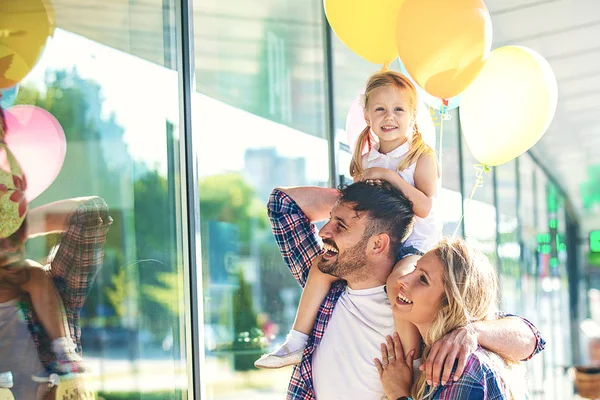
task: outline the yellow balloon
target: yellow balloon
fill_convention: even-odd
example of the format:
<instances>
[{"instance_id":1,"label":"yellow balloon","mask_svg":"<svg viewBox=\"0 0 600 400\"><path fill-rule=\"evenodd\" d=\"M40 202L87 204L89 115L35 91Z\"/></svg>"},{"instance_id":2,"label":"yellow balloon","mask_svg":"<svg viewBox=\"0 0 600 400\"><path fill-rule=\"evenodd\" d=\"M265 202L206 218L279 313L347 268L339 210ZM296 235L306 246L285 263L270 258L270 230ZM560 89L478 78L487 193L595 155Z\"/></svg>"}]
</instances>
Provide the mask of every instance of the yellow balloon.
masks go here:
<instances>
[{"instance_id":1,"label":"yellow balloon","mask_svg":"<svg viewBox=\"0 0 600 400\"><path fill-rule=\"evenodd\" d=\"M556 111L558 94L556 78L548 62L539 54L530 49L519 46L504 46L493 51L481 72L472 85L461 95L460 118L463 133L470 151L479 162L489 166L497 166L512 160L525 152L538 142L550 125Z\"/></svg>"},{"instance_id":2,"label":"yellow balloon","mask_svg":"<svg viewBox=\"0 0 600 400\"><path fill-rule=\"evenodd\" d=\"M490 16L483 0L406 0L399 12L396 27L397 52L403 64L412 78L431 95L443 99L448 99L461 93L470 85L480 72L490 52L492 40L492 26Z\"/></svg>"},{"instance_id":3,"label":"yellow balloon","mask_svg":"<svg viewBox=\"0 0 600 400\"><path fill-rule=\"evenodd\" d=\"M73 399L80 400L95 400L96 398L95 393L89 389L85 379L83 375L75 375L66 378L62 377L60 382L57 387L56 396L56 400L69 400Z\"/></svg>"},{"instance_id":4,"label":"yellow balloon","mask_svg":"<svg viewBox=\"0 0 600 400\"><path fill-rule=\"evenodd\" d=\"M395 37L395 30L396 18L404 0L324 0L325 14L333 30L341 41L356 54L373 63L387 65L391 63L397 56Z\"/></svg>"},{"instance_id":5,"label":"yellow balloon","mask_svg":"<svg viewBox=\"0 0 600 400\"><path fill-rule=\"evenodd\" d=\"M29 73L41 55L50 31L50 18L44 0L1 0L0 5L0 45L4 50L8 49L12 53L6 54L0 54L0 89L14 85L6 84L6 81L19 82ZM11 59L11 54L23 61L16 66L10 63Z\"/></svg>"},{"instance_id":6,"label":"yellow balloon","mask_svg":"<svg viewBox=\"0 0 600 400\"><path fill-rule=\"evenodd\" d=\"M0 388L0 400L15 400L10 390L5 388Z\"/></svg>"},{"instance_id":7,"label":"yellow balloon","mask_svg":"<svg viewBox=\"0 0 600 400\"><path fill-rule=\"evenodd\" d=\"M0 144L0 238L7 238L17 231L23 223L26 216L27 208L27 204L24 198L25 185L25 178L21 167L12 153L5 144ZM20 197L14 198L15 194L20 195Z\"/></svg>"},{"instance_id":8,"label":"yellow balloon","mask_svg":"<svg viewBox=\"0 0 600 400\"><path fill-rule=\"evenodd\" d=\"M48 36L53 37L56 27L56 15L55 10L51 1L49 0L45 0L45 2L44 2L48 18L48 25L49 27Z\"/></svg>"}]
</instances>

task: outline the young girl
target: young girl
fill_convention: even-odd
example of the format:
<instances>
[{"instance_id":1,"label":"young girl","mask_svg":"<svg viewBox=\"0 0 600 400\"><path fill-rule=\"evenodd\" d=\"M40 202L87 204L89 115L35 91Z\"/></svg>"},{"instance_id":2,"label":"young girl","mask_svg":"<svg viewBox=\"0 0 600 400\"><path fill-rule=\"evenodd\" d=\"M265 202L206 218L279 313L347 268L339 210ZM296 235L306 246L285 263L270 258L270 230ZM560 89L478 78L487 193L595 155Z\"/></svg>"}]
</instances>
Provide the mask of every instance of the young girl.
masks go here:
<instances>
[{"instance_id":1,"label":"young girl","mask_svg":"<svg viewBox=\"0 0 600 400\"><path fill-rule=\"evenodd\" d=\"M412 254L416 255L426 253L441 237L441 229L435 218L432 210L438 182L438 168L434 152L424 141L416 122L418 101L416 89L408 78L398 72L386 71L374 74L368 81L364 98L364 115L367 126L358 137L350 167L350 172L355 181L364 181L375 184L386 181L402 191L413 204L415 219L413 231L402 248L398 250L398 260ZM318 268L311 268L308 280L301 297L294 325L285 342L273 352L265 355L255 362L255 366L262 368L277 368L300 363L309 335L312 331L318 310L329 290L332 282L337 279L319 271ZM409 324L398 322L396 326L406 350L416 349L420 341L417 330ZM365 145L369 153L362 155Z\"/></svg>"}]
</instances>

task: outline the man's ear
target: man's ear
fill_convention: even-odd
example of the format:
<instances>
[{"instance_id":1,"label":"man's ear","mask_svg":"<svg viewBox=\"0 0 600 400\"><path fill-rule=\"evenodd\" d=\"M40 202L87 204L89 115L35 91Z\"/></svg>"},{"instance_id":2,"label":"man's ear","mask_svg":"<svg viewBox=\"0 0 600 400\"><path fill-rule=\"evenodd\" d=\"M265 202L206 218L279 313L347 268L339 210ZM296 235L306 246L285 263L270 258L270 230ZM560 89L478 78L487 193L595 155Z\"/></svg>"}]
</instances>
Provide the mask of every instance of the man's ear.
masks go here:
<instances>
[{"instance_id":1,"label":"man's ear","mask_svg":"<svg viewBox=\"0 0 600 400\"><path fill-rule=\"evenodd\" d=\"M391 241L389 235L384 233L381 233L376 235L371 236L368 243L368 249L369 255L376 256L387 255L390 245Z\"/></svg>"}]
</instances>

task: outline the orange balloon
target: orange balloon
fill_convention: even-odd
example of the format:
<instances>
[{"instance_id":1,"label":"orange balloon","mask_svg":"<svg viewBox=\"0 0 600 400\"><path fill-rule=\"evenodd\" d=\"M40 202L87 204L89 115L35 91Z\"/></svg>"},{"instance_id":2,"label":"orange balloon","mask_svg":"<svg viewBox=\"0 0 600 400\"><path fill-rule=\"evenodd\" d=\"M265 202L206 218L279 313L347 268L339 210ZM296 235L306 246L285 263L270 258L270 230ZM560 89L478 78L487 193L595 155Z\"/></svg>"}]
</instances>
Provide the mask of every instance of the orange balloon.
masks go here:
<instances>
[{"instance_id":1,"label":"orange balloon","mask_svg":"<svg viewBox=\"0 0 600 400\"><path fill-rule=\"evenodd\" d=\"M22 80L33 68L37 62L44 48L50 32L50 18L44 0L0 0L0 46L2 50L0 56L0 89L9 87Z\"/></svg>"},{"instance_id":2,"label":"orange balloon","mask_svg":"<svg viewBox=\"0 0 600 400\"><path fill-rule=\"evenodd\" d=\"M399 12L396 27L396 43L400 59L412 78L431 95L444 99L448 99L461 93L473 82L483 67L490 53L492 41L492 26L490 16L483 0L405 0Z\"/></svg>"}]
</instances>

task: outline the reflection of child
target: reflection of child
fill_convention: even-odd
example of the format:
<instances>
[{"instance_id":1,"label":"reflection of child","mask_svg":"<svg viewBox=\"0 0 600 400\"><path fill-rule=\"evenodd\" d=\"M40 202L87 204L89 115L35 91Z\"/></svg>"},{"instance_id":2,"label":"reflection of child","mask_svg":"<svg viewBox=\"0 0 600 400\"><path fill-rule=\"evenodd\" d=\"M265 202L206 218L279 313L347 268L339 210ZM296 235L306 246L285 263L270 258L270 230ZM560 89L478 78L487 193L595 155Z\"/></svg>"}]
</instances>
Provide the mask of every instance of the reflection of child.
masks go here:
<instances>
[{"instance_id":1,"label":"reflection of child","mask_svg":"<svg viewBox=\"0 0 600 400\"><path fill-rule=\"evenodd\" d=\"M350 167L350 171L355 181L364 181L375 184L386 181L402 191L413 204L413 209L416 216L412 233L399 251L398 260L410 255L422 254L435 245L441 237L441 228L434 215L433 208L433 200L436 194L439 172L434 152L424 141L416 122L416 115L418 102L416 88L405 76L393 71L375 73L368 81L364 99L364 114L367 126L358 138ZM318 310L329 290L334 278L321 272L316 268L311 268L308 281L302 294L293 328L283 345L271 353L263 356L254 364L258 367L267 368L279 368L287 365L298 364L301 360L305 345L312 330ZM417 347L419 342L418 333L413 326L403 324L400 329L397 322L396 326L407 351ZM362 152L366 145L369 152L363 156ZM379 139L377 143L373 135ZM329 250L335 253L336 249Z\"/></svg>"},{"instance_id":2,"label":"reflection of child","mask_svg":"<svg viewBox=\"0 0 600 400\"><path fill-rule=\"evenodd\" d=\"M16 160L4 142L5 131L4 116L0 109L0 223L2 227L0 237L0 305L13 304L16 299L25 294L30 298L35 314L52 342L51 346L57 358L57 370L64 373L82 372L83 368L80 357L76 352L76 347L67 334L68 329L62 309L63 305L49 274L41 265L33 261L25 259L24 244L28 236L27 217L27 204L24 194L26 187L26 180ZM5 325L0 332L0 359L6 359L10 352L9 346L15 346L5 340L10 334ZM17 363L23 361L12 358L12 362ZM38 226L30 226L29 229L37 230ZM32 225L37 225L35 217Z\"/></svg>"}]
</instances>

